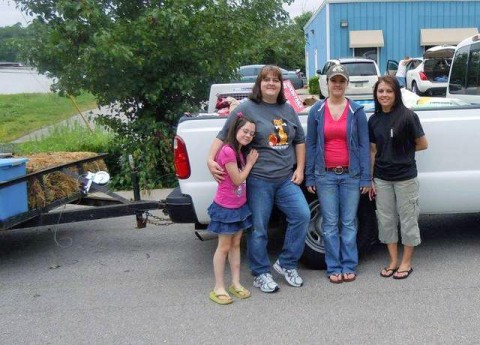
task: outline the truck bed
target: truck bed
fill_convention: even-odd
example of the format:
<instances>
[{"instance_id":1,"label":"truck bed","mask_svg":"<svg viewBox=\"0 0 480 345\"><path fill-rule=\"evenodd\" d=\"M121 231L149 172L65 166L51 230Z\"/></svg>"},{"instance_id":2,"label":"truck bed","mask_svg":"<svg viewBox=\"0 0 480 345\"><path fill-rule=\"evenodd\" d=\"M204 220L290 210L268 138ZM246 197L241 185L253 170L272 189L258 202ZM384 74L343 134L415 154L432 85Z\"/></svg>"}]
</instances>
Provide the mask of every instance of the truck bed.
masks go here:
<instances>
[{"instance_id":1,"label":"truck bed","mask_svg":"<svg viewBox=\"0 0 480 345\"><path fill-rule=\"evenodd\" d=\"M480 105L473 106L439 105L432 104L421 107L413 108L419 117L429 142L429 149L416 154L419 173L421 204L421 211L428 214L443 213L473 213L480 212L480 156L477 152L480 148ZM199 225L209 223L207 208L213 199L216 188L216 184L207 168L206 159L210 145L225 122L225 118L219 117L214 114L204 114L196 116L185 117L179 122L177 133L185 143L187 149L191 172L190 178L179 180L179 188L177 192L177 202L182 203L184 208L193 210L194 215L188 215L189 223L194 218ZM306 132L307 113L298 114L301 122ZM371 116L371 111L367 112L367 116Z\"/></svg>"}]
</instances>

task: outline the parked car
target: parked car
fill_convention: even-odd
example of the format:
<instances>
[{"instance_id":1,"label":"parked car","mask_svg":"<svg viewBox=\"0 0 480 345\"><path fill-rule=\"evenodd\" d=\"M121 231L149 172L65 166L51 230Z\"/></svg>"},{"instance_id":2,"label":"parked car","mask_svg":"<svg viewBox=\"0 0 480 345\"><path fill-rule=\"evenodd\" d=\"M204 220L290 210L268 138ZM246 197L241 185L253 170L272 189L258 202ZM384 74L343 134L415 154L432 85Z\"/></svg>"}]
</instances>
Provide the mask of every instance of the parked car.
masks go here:
<instances>
[{"instance_id":1,"label":"parked car","mask_svg":"<svg viewBox=\"0 0 480 345\"><path fill-rule=\"evenodd\" d=\"M421 60L418 58L413 59L407 64L406 83L406 88L419 95L445 95L448 83L448 79L452 58L455 50L455 46L442 45L433 47L425 51ZM392 74L396 73L396 68L391 67L396 65L398 68L398 62L390 60L387 63L387 70Z\"/></svg>"},{"instance_id":2,"label":"parked car","mask_svg":"<svg viewBox=\"0 0 480 345\"><path fill-rule=\"evenodd\" d=\"M385 74L386 75L388 75L395 76L398 69L398 62L394 60L388 60L387 64L387 68ZM411 60L407 63L406 68L406 72L407 72L416 68L423 62L423 58L421 57L414 57L416 58L411 58Z\"/></svg>"},{"instance_id":3,"label":"parked car","mask_svg":"<svg viewBox=\"0 0 480 345\"><path fill-rule=\"evenodd\" d=\"M357 58L344 58L328 60L321 70L317 70L317 74L319 74L320 96L322 98L328 97L327 79L326 74L328 70L332 65L339 64L343 65L348 72L350 77L348 86L345 95L350 98L356 100L366 100L373 99L373 88L375 84L380 76L380 72L376 62L370 59L361 58Z\"/></svg>"},{"instance_id":4,"label":"parked car","mask_svg":"<svg viewBox=\"0 0 480 345\"><path fill-rule=\"evenodd\" d=\"M449 80L447 90L447 97L452 97L460 99L470 103L480 103L480 34L468 38L459 43L454 54L452 65L449 76Z\"/></svg>"},{"instance_id":5,"label":"parked car","mask_svg":"<svg viewBox=\"0 0 480 345\"><path fill-rule=\"evenodd\" d=\"M249 65L241 66L238 71L240 78L240 82L255 82L259 72L265 65L263 64L258 64L254 65ZM296 71L290 71L280 68L284 80L290 80L294 88L297 89L303 88L304 84L304 80L298 70Z\"/></svg>"}]
</instances>

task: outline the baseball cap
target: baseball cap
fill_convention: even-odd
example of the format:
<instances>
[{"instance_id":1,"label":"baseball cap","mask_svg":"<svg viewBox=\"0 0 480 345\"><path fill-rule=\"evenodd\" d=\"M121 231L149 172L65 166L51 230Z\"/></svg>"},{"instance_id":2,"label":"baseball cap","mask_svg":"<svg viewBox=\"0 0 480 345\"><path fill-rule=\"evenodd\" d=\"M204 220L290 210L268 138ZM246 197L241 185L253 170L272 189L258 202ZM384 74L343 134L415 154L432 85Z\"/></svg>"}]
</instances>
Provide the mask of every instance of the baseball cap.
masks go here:
<instances>
[{"instance_id":1,"label":"baseball cap","mask_svg":"<svg viewBox=\"0 0 480 345\"><path fill-rule=\"evenodd\" d=\"M333 77L338 75L343 77L344 78L348 81L349 80L349 76L347 71L345 67L343 65L339 64L335 64L329 68L326 75L327 75L327 79L329 79Z\"/></svg>"}]
</instances>

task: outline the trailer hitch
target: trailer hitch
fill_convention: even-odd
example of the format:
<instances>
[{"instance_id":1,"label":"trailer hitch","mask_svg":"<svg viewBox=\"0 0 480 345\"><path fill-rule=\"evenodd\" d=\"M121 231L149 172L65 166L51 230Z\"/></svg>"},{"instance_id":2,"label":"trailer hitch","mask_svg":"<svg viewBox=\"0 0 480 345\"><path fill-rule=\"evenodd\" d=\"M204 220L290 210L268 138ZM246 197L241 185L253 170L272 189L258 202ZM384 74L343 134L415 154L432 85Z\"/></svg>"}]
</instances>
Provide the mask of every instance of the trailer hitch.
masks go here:
<instances>
[{"instance_id":1,"label":"trailer hitch","mask_svg":"<svg viewBox=\"0 0 480 345\"><path fill-rule=\"evenodd\" d=\"M194 232L198 239L202 241L207 241L215 239L219 236L218 235L213 233L208 232L203 234L198 231L196 231Z\"/></svg>"}]
</instances>

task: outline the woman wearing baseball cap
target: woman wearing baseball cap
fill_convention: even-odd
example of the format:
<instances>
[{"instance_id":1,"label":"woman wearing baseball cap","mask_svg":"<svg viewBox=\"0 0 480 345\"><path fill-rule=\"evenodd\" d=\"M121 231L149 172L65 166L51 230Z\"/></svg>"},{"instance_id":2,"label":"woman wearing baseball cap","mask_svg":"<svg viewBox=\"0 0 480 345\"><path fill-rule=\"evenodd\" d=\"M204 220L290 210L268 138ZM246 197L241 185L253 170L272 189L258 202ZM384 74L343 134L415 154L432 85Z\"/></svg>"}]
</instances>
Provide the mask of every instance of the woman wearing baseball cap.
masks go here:
<instances>
[{"instance_id":1,"label":"woman wearing baseball cap","mask_svg":"<svg viewBox=\"0 0 480 345\"><path fill-rule=\"evenodd\" d=\"M327 82L329 97L316 103L310 110L308 117L306 149L306 185L309 192L317 194L319 201L322 217L322 232L325 243L325 259L327 266L327 275L331 283L350 282L356 280L356 269L358 262L358 252L356 242L357 227L355 221L360 195L368 193L371 187L370 170L370 158L368 128L366 116L362 106L345 97L345 93L349 80L348 72L343 65L335 64L327 72Z\"/></svg>"}]
</instances>

